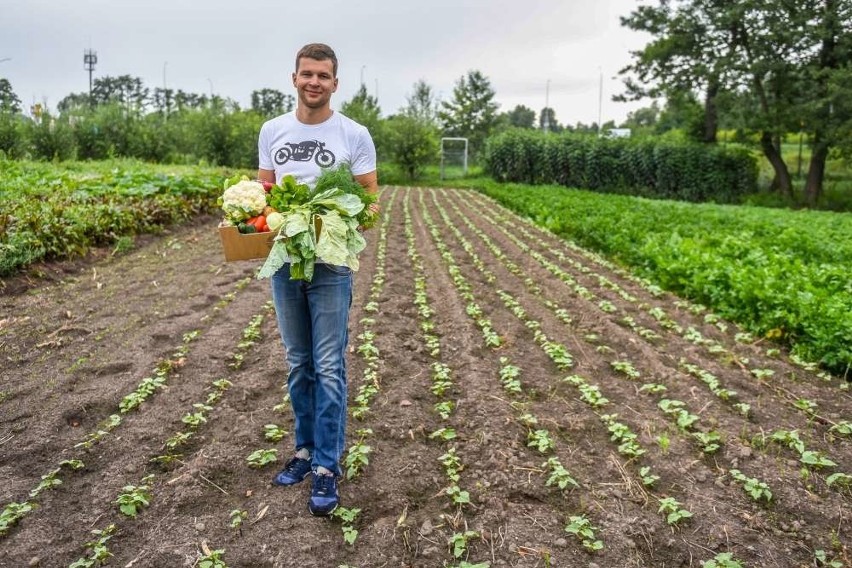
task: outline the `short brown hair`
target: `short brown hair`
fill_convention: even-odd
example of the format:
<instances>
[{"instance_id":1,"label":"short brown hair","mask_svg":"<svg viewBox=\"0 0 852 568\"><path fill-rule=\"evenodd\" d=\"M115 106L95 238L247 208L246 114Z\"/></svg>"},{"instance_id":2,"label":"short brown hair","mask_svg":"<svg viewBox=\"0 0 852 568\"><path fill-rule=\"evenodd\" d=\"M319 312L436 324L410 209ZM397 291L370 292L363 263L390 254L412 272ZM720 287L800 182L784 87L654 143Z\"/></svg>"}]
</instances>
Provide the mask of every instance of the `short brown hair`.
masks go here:
<instances>
[{"instance_id":1,"label":"short brown hair","mask_svg":"<svg viewBox=\"0 0 852 568\"><path fill-rule=\"evenodd\" d=\"M312 43L306 45L300 49L296 56L296 71L298 72L300 59L306 57L320 61L331 60L333 65L333 76L336 77L338 66L338 61L334 50L328 45L320 43Z\"/></svg>"}]
</instances>

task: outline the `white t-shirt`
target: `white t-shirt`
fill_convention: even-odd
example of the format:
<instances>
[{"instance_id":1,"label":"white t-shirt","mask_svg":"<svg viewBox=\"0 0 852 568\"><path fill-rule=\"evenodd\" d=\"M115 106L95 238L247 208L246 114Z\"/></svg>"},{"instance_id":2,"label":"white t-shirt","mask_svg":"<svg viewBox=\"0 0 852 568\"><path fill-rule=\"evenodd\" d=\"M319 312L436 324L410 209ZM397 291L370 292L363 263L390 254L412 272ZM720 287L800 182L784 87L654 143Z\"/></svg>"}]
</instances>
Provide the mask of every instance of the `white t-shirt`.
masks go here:
<instances>
[{"instance_id":1,"label":"white t-shirt","mask_svg":"<svg viewBox=\"0 0 852 568\"><path fill-rule=\"evenodd\" d=\"M286 175L293 175L298 182L313 186L322 169L347 163L354 175L365 174L376 170L376 151L371 136L366 128L338 112L334 112L330 118L319 124L304 124L298 121L293 111L269 120L262 125L258 141L259 169L274 170L276 182Z\"/></svg>"}]
</instances>

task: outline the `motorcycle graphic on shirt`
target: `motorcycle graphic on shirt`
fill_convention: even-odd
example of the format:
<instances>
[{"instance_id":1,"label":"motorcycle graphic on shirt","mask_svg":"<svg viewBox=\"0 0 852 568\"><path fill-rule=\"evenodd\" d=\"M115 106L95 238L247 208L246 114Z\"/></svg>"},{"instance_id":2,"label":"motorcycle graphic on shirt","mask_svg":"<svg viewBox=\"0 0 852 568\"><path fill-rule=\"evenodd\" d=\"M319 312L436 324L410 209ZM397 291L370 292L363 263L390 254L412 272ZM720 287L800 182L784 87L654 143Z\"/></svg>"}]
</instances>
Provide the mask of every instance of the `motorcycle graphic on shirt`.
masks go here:
<instances>
[{"instance_id":1,"label":"motorcycle graphic on shirt","mask_svg":"<svg viewBox=\"0 0 852 568\"><path fill-rule=\"evenodd\" d=\"M325 148L325 144L317 140L310 140L297 143L285 143L284 147L280 148L275 152L274 161L277 165L282 165L291 160L304 162L313 160L321 167L326 168L331 166L335 163L336 157L331 151Z\"/></svg>"}]
</instances>

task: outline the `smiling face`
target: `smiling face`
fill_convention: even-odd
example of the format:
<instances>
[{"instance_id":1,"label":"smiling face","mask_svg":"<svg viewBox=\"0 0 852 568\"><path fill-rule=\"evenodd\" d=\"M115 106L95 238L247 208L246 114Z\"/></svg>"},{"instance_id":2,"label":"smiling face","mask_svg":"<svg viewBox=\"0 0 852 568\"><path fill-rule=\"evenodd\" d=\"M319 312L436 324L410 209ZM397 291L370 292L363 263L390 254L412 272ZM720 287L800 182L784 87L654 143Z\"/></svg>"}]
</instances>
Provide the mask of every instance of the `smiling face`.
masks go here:
<instances>
[{"instance_id":1,"label":"smiling face","mask_svg":"<svg viewBox=\"0 0 852 568\"><path fill-rule=\"evenodd\" d=\"M337 90L338 81L334 74L333 62L329 59L319 60L307 57L301 57L296 71L293 75L293 83L298 95L299 105L312 109L321 109L330 106L331 95Z\"/></svg>"}]
</instances>

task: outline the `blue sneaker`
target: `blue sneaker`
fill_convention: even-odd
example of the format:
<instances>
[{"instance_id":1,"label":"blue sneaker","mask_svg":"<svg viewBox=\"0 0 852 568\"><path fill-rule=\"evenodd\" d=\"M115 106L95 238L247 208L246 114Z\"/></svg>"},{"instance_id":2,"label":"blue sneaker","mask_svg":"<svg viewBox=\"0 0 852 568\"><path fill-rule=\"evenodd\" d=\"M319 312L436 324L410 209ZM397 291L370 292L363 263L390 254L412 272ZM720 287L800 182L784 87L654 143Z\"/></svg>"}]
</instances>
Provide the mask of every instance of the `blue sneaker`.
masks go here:
<instances>
[{"instance_id":1,"label":"blue sneaker","mask_svg":"<svg viewBox=\"0 0 852 568\"><path fill-rule=\"evenodd\" d=\"M337 477L333 474L321 474L313 471L313 482L311 494L308 505L308 509L311 514L315 516L329 516L339 506L339 496L337 486Z\"/></svg>"},{"instance_id":2,"label":"blue sneaker","mask_svg":"<svg viewBox=\"0 0 852 568\"><path fill-rule=\"evenodd\" d=\"M299 483L312 472L311 461L294 456L286 463L284 468L277 474L273 481L275 485L289 486Z\"/></svg>"}]
</instances>

